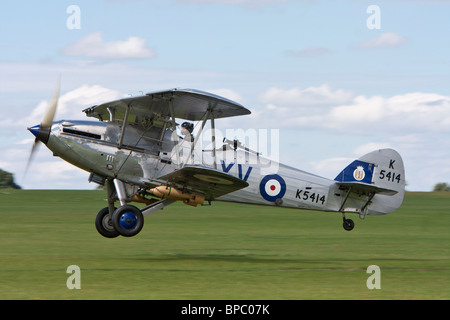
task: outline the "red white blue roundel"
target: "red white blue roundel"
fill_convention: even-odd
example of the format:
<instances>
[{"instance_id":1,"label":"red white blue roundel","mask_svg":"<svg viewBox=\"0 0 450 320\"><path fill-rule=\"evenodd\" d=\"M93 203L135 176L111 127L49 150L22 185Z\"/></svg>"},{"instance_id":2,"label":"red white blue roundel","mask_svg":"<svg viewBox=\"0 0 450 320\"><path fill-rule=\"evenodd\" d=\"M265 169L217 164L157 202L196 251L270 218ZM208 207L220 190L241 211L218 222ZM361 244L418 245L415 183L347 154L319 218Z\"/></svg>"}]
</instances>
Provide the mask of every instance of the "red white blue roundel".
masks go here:
<instances>
[{"instance_id":1,"label":"red white blue roundel","mask_svg":"<svg viewBox=\"0 0 450 320\"><path fill-rule=\"evenodd\" d=\"M266 175L261 181L260 184L260 193L263 198L268 201L274 202L278 199L283 197L286 191L286 184L283 178L276 174Z\"/></svg>"}]
</instances>

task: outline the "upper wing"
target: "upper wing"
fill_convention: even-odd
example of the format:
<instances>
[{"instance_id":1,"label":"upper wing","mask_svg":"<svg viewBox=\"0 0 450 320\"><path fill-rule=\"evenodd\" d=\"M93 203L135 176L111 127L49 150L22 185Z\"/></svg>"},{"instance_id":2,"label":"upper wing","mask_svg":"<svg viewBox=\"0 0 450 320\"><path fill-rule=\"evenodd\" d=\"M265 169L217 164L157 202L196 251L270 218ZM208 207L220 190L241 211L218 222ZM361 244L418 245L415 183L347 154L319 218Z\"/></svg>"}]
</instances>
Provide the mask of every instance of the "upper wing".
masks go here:
<instances>
[{"instance_id":1,"label":"upper wing","mask_svg":"<svg viewBox=\"0 0 450 320\"><path fill-rule=\"evenodd\" d=\"M148 121L166 120L170 115L169 101L172 101L174 113L174 117L195 121L201 120L208 109L211 111L215 118L222 118L250 114L250 111L241 105L228 99L209 93L192 89L170 89L170 90L151 92L142 96L125 98L105 103L82 110L90 117L95 117L102 121L105 120L115 121L116 120L124 120L127 107L129 106L128 122L133 123L145 120Z\"/></svg>"},{"instance_id":2,"label":"upper wing","mask_svg":"<svg viewBox=\"0 0 450 320\"><path fill-rule=\"evenodd\" d=\"M181 190L186 189L193 193L199 193L204 194L207 200L213 200L228 193L247 187L249 184L243 180L242 180L231 175L218 170L200 166L186 166L181 169L175 171L169 174L159 177L158 180L164 180L175 185Z\"/></svg>"}]
</instances>

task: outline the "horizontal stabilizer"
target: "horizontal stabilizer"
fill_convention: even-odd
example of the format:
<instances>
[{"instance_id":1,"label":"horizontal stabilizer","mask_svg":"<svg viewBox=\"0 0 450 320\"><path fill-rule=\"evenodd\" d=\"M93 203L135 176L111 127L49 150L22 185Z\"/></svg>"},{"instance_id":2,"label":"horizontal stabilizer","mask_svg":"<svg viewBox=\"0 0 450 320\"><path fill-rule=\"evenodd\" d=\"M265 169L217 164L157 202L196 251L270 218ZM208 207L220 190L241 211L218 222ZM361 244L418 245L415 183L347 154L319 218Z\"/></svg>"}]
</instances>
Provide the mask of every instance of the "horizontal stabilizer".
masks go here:
<instances>
[{"instance_id":1,"label":"horizontal stabilizer","mask_svg":"<svg viewBox=\"0 0 450 320\"><path fill-rule=\"evenodd\" d=\"M386 195L394 195L399 192L395 190L378 187L374 185L367 184L358 182L345 182L341 183L338 183L340 187L341 186L342 186L346 188L351 188L352 192L359 193L363 193L367 194L373 192Z\"/></svg>"},{"instance_id":2,"label":"horizontal stabilizer","mask_svg":"<svg viewBox=\"0 0 450 320\"><path fill-rule=\"evenodd\" d=\"M248 186L248 182L218 170L207 167L199 166L186 166L181 169L175 171L169 174L159 177L158 180L166 181L168 184L176 185L178 189L188 191L192 193L199 193L204 194L206 200L213 200L225 194L239 190Z\"/></svg>"}]
</instances>

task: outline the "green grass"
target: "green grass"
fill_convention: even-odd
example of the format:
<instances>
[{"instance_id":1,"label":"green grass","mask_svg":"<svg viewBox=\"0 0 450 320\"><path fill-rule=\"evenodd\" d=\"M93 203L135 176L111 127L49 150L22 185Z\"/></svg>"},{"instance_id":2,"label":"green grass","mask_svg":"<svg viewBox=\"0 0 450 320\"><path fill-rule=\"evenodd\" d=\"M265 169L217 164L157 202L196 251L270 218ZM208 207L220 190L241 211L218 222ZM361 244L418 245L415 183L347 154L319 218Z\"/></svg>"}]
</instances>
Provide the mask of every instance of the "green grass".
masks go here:
<instances>
[{"instance_id":1,"label":"green grass","mask_svg":"<svg viewBox=\"0 0 450 320\"><path fill-rule=\"evenodd\" d=\"M450 299L450 193L407 193L403 206L398 211L386 216L370 216L363 220L354 215L355 228L352 232L343 231L341 214L215 202L210 206L195 208L177 203L146 217L144 228L138 237L107 239L98 234L94 225L95 214L106 204L104 191L42 191L0 190L0 299ZM81 290L69 290L66 286L68 265L78 265L81 269ZM379 265L381 272L381 290L368 290L366 268L371 265Z\"/></svg>"}]
</instances>

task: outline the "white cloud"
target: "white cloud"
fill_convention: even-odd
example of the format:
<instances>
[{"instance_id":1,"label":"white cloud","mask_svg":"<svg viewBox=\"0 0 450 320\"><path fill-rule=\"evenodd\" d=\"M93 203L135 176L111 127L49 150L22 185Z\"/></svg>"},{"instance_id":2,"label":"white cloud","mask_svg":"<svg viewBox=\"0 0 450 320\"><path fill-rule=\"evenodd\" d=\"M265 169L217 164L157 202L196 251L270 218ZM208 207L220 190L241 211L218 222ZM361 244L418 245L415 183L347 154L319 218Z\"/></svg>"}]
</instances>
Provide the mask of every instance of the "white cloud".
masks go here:
<instances>
[{"instance_id":1,"label":"white cloud","mask_svg":"<svg viewBox=\"0 0 450 320\"><path fill-rule=\"evenodd\" d=\"M84 115L81 111L87 107L97 104L118 99L124 96L124 95L116 91L97 85L87 86L89 85L83 85L76 89L70 91L62 95L60 99L60 104L58 108L59 116L62 117L78 118L82 115Z\"/></svg>"},{"instance_id":2,"label":"white cloud","mask_svg":"<svg viewBox=\"0 0 450 320\"><path fill-rule=\"evenodd\" d=\"M286 107L313 106L336 104L342 104L351 101L354 95L353 93L342 89L333 90L329 85L325 84L318 87L309 87L305 89L295 88L290 89L270 88L260 96L260 101L265 104Z\"/></svg>"},{"instance_id":3,"label":"white cloud","mask_svg":"<svg viewBox=\"0 0 450 320\"><path fill-rule=\"evenodd\" d=\"M376 37L367 40L362 42L359 44L359 48L364 49L380 48L397 47L404 45L407 41L407 38L400 35L394 32L385 32L387 33L383 33Z\"/></svg>"},{"instance_id":4,"label":"white cloud","mask_svg":"<svg viewBox=\"0 0 450 320\"><path fill-rule=\"evenodd\" d=\"M371 97L359 96L354 99L351 104L342 105L331 108L326 116L328 120L326 127L337 129L340 127L351 126L353 130L359 132L367 130L385 130L388 132L422 132L426 131L433 132L439 131L444 132L449 132L450 114L450 97L431 93L426 93L417 92L413 93L402 94L387 98L376 96Z\"/></svg>"},{"instance_id":5,"label":"white cloud","mask_svg":"<svg viewBox=\"0 0 450 320\"><path fill-rule=\"evenodd\" d=\"M81 85L83 86L63 94L59 98L57 112L55 115L55 121L59 119L79 119L85 116L82 112L83 109L96 104L105 102L115 100L123 96L123 95L116 91L97 85L87 86L89 85ZM30 125L34 125L40 123L48 107L49 101L41 101L31 113L24 121Z\"/></svg>"},{"instance_id":6,"label":"white cloud","mask_svg":"<svg viewBox=\"0 0 450 320\"><path fill-rule=\"evenodd\" d=\"M18 184L22 186L22 188L27 189L91 189L95 188L95 184L89 184L88 179L89 173L86 172L60 159L50 159L44 156L50 151L48 150L43 150L41 154L42 160L38 162L34 160L25 176L20 176L16 177Z\"/></svg>"},{"instance_id":7,"label":"white cloud","mask_svg":"<svg viewBox=\"0 0 450 320\"><path fill-rule=\"evenodd\" d=\"M336 132L344 133L350 131L356 134L364 134L371 131L385 135L395 133L402 135L427 132L450 132L450 96L431 93L416 92L397 95L391 97L355 95L345 90L334 90L326 85L318 87L310 87L305 89L295 88L286 90L275 88L271 88L261 95L261 102L265 105L255 113L260 117L256 121L260 123L269 121L283 127L289 127L293 128L301 126L307 128L327 129Z\"/></svg>"},{"instance_id":8,"label":"white cloud","mask_svg":"<svg viewBox=\"0 0 450 320\"><path fill-rule=\"evenodd\" d=\"M105 42L100 32L96 32L87 35L74 43L67 45L62 51L63 54L69 56L79 56L95 58L121 59L138 58L153 58L155 54L153 49L146 47L146 39L138 37L132 36L123 41L117 41Z\"/></svg>"},{"instance_id":9,"label":"white cloud","mask_svg":"<svg viewBox=\"0 0 450 320\"><path fill-rule=\"evenodd\" d=\"M354 159L346 157L337 157L333 158L324 159L319 161L313 161L307 164L311 169L311 171L315 173L319 173L320 175L331 179L335 178L338 174L340 172L354 160Z\"/></svg>"},{"instance_id":10,"label":"white cloud","mask_svg":"<svg viewBox=\"0 0 450 320\"><path fill-rule=\"evenodd\" d=\"M369 143L359 146L353 151L353 154L358 158L366 154L375 150L387 148L393 148L393 147L390 143L382 142L369 142Z\"/></svg>"},{"instance_id":11,"label":"white cloud","mask_svg":"<svg viewBox=\"0 0 450 320\"><path fill-rule=\"evenodd\" d=\"M228 99L236 102L242 104L244 103L244 100L241 95L240 95L236 92L230 89L222 88L218 89L216 89L206 90L206 91L217 95Z\"/></svg>"}]
</instances>

